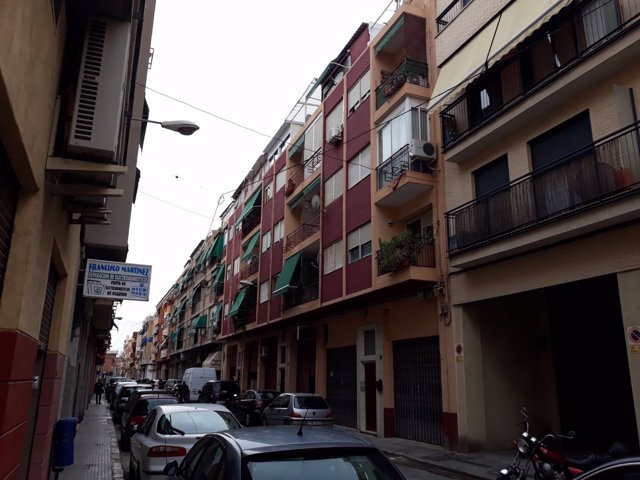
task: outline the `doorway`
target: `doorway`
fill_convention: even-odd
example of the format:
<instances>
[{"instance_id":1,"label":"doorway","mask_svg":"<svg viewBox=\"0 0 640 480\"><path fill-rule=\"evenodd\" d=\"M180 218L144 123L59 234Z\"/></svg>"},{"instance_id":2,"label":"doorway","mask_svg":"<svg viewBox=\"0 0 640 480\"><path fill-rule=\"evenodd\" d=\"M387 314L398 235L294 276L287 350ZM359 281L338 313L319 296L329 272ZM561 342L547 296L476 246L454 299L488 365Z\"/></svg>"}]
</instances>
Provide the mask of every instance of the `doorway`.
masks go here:
<instances>
[{"instance_id":1,"label":"doorway","mask_svg":"<svg viewBox=\"0 0 640 480\"><path fill-rule=\"evenodd\" d=\"M364 363L365 391L365 429L370 432L377 432L377 426L376 407L377 403L376 384L376 363Z\"/></svg>"}]
</instances>

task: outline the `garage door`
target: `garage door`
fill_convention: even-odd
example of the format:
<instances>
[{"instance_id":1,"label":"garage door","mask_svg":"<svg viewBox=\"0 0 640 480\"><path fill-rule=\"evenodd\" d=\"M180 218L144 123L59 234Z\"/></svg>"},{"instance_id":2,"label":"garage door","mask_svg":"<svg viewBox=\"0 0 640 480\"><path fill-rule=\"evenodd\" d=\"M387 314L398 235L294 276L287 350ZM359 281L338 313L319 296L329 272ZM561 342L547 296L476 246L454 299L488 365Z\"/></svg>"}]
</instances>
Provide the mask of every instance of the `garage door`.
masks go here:
<instances>
[{"instance_id":1,"label":"garage door","mask_svg":"<svg viewBox=\"0 0 640 480\"><path fill-rule=\"evenodd\" d=\"M335 423L342 426L353 428L357 428L357 390L356 349L355 345L350 347L335 348L327 350L327 370L326 374L327 384L327 399L334 413Z\"/></svg>"}]
</instances>

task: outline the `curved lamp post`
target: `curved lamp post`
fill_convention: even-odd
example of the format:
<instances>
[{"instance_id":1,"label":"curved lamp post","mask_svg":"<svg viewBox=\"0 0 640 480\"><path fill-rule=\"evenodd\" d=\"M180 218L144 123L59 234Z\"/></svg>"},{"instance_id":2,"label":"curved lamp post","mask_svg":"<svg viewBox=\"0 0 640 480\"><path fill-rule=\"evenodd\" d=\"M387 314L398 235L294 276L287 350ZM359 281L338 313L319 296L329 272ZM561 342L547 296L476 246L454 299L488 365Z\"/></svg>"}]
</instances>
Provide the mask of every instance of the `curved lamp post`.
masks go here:
<instances>
[{"instance_id":1,"label":"curved lamp post","mask_svg":"<svg viewBox=\"0 0 640 480\"><path fill-rule=\"evenodd\" d=\"M161 125L161 127L169 130L177 132L183 135L190 135L199 130L199 126L191 121L183 120L162 121L158 121L147 119L135 118L131 118L131 120L139 121L145 123L152 123Z\"/></svg>"}]
</instances>

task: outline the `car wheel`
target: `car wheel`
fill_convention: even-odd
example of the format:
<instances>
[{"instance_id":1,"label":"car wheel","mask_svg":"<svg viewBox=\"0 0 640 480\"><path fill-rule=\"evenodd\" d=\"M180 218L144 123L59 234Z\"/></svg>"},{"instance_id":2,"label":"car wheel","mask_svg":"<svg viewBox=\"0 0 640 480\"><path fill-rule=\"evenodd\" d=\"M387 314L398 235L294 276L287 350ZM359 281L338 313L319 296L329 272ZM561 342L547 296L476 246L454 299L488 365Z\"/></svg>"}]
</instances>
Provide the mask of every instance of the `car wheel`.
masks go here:
<instances>
[{"instance_id":1,"label":"car wheel","mask_svg":"<svg viewBox=\"0 0 640 480\"><path fill-rule=\"evenodd\" d=\"M246 413L244 421L245 426L249 427L250 425L251 427L251 417L250 413Z\"/></svg>"}]
</instances>

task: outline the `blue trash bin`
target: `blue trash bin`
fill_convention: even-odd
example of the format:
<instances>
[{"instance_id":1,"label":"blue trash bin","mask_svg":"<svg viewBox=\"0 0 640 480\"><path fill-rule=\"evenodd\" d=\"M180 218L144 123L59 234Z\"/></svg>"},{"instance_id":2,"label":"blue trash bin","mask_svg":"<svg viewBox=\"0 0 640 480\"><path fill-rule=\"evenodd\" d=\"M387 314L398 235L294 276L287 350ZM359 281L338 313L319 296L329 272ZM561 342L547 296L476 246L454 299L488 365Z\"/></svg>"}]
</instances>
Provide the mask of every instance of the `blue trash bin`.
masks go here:
<instances>
[{"instance_id":1,"label":"blue trash bin","mask_svg":"<svg viewBox=\"0 0 640 480\"><path fill-rule=\"evenodd\" d=\"M66 418L63 418L57 421L54 432L54 442L53 463L53 467L64 467L73 465L74 461L74 441L77 423L77 418L73 417Z\"/></svg>"}]
</instances>

